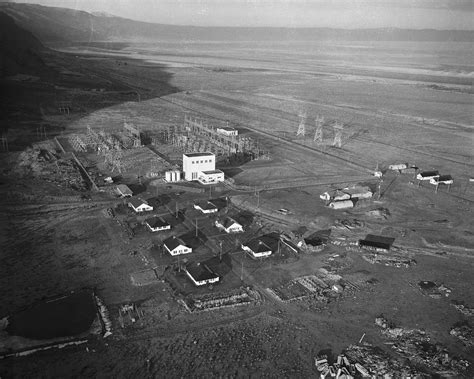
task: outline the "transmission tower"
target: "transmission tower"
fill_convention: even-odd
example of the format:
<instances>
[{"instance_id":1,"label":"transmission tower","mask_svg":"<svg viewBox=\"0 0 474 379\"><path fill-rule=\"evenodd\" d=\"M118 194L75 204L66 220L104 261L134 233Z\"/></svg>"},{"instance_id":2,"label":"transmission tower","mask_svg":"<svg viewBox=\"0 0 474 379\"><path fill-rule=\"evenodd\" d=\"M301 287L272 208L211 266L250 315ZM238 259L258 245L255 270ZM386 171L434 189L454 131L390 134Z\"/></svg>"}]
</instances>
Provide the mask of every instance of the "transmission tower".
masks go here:
<instances>
[{"instance_id":1,"label":"transmission tower","mask_svg":"<svg viewBox=\"0 0 474 379\"><path fill-rule=\"evenodd\" d=\"M300 135L304 137L305 135L305 126L306 118L307 116L305 111L304 113L300 113L299 116L300 120L299 125L296 136L300 136Z\"/></svg>"},{"instance_id":2,"label":"transmission tower","mask_svg":"<svg viewBox=\"0 0 474 379\"><path fill-rule=\"evenodd\" d=\"M344 127L342 123L337 122L333 125L334 133L334 140L332 146L338 147L341 148L342 144L342 135L343 129Z\"/></svg>"},{"instance_id":3,"label":"transmission tower","mask_svg":"<svg viewBox=\"0 0 474 379\"><path fill-rule=\"evenodd\" d=\"M8 144L8 138L6 134L2 134L2 137L0 139L3 152L4 151L9 151Z\"/></svg>"},{"instance_id":4,"label":"transmission tower","mask_svg":"<svg viewBox=\"0 0 474 379\"><path fill-rule=\"evenodd\" d=\"M315 120L316 128L314 137L313 141L318 143L318 144L323 142L323 129L322 129L324 122L324 117L318 115L316 119Z\"/></svg>"}]
</instances>

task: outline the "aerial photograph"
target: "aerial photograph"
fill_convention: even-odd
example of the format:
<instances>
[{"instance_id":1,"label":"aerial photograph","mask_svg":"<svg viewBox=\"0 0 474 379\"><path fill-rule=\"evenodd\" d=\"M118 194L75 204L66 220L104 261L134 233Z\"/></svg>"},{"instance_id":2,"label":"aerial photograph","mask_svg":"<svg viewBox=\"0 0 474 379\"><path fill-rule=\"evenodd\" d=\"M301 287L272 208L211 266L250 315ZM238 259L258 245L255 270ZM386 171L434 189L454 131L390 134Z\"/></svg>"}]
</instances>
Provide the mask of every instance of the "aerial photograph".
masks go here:
<instances>
[{"instance_id":1,"label":"aerial photograph","mask_svg":"<svg viewBox=\"0 0 474 379\"><path fill-rule=\"evenodd\" d=\"M474 0L0 0L0 378L474 378Z\"/></svg>"}]
</instances>

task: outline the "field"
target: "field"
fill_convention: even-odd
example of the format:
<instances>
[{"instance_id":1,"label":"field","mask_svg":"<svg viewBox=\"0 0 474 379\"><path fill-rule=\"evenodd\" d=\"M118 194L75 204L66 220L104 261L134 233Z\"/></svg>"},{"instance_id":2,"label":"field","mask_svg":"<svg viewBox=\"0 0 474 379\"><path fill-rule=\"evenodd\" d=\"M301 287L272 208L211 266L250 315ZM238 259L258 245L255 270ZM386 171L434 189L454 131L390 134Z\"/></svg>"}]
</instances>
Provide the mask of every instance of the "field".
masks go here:
<instances>
[{"instance_id":1,"label":"field","mask_svg":"<svg viewBox=\"0 0 474 379\"><path fill-rule=\"evenodd\" d=\"M72 61L67 53L51 60L81 74L69 88L64 82L63 96L79 105L70 116L58 115L50 92L51 105L33 119L24 118L24 125L12 134L11 152L2 152L0 184L1 219L0 226L0 318L15 314L46 297L59 296L79 288L94 288L109 310L113 327L111 337L89 337L86 345L0 361L1 377L28 377L40 373L46 377L86 376L199 377L317 377L314 359L322 350L337 355L362 338L396 360L406 362L387 342L374 321L379 315L405 329L422 329L451 355L464 358L471 365L457 375L472 378L474 349L449 333L457 322L473 323L472 314L462 312L452 304L474 307L473 279L474 239L472 167L472 72L455 68L467 65L465 45L378 43L357 46L214 43L196 43L183 47L170 43L124 45L115 51L79 46L68 49L80 58ZM223 167L234 182L221 187L173 186L143 174L155 161L160 170L171 166L162 157L180 157L173 145L156 145L127 150L124 173L113 171L95 151L74 152L103 191L92 191L81 183L81 177L69 157L74 148L64 142L65 155L53 138L66 142L71 135L86 134L88 125L97 132L116 133L127 121L151 137L184 121L185 112L215 126L228 123L269 151L269 158ZM317 252L293 251L285 245L267 260L255 260L242 253L240 243L274 231L294 238L331 228L330 242ZM380 193L348 210L330 210L319 197L322 192L361 183L377 190L378 180L371 174L377 165L385 172ZM385 265L354 246L368 233L395 237L393 253L417 262L409 266ZM191 206L196 201L229 197L218 213L243 221L245 233L228 236L214 228L215 216L202 215ZM438 189L426 182L419 186L412 176L385 171L389 164L406 162L454 176L454 185ZM100 180L110 174L156 207L150 214L137 215ZM224 278L221 283L196 288L181 269L189 262L206 262ZM182 236L196 251L180 258L167 254L161 244L170 235ZM163 216L172 226L171 231L151 233L142 222L153 215ZM430 281L450 289L449 296L429 297L418 288L420 281ZM332 146L335 120L344 124L341 148ZM315 116L324 116L322 144L314 142ZM123 323L121 308L132 303L140 316ZM301 111L307 113L306 136L296 136ZM34 132L37 120L49 121L46 137ZM441 371L425 362L416 367L429 375ZM106 91L90 91L92 78L99 78Z\"/></svg>"}]
</instances>

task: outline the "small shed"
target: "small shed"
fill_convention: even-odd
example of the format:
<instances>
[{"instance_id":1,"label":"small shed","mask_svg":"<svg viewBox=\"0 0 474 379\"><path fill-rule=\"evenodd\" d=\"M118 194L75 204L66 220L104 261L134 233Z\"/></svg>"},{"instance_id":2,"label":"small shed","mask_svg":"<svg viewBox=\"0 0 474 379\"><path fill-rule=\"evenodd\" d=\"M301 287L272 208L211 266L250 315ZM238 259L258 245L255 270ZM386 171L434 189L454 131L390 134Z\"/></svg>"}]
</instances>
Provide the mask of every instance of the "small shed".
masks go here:
<instances>
[{"instance_id":1,"label":"small shed","mask_svg":"<svg viewBox=\"0 0 474 379\"><path fill-rule=\"evenodd\" d=\"M340 201L334 201L329 204L329 207L333 209L344 209L353 208L354 206L354 202L351 200L344 200Z\"/></svg>"},{"instance_id":2,"label":"small shed","mask_svg":"<svg viewBox=\"0 0 474 379\"><path fill-rule=\"evenodd\" d=\"M220 280L220 276L211 271L208 266L204 264L200 263L192 263L185 266L185 271L187 275L196 286L200 286L215 283Z\"/></svg>"},{"instance_id":3,"label":"small shed","mask_svg":"<svg viewBox=\"0 0 474 379\"><path fill-rule=\"evenodd\" d=\"M343 192L349 195L351 199L355 198L360 199L365 199L370 198L374 195L372 191L369 187L365 186L352 186L354 187L349 187L344 189Z\"/></svg>"}]
</instances>

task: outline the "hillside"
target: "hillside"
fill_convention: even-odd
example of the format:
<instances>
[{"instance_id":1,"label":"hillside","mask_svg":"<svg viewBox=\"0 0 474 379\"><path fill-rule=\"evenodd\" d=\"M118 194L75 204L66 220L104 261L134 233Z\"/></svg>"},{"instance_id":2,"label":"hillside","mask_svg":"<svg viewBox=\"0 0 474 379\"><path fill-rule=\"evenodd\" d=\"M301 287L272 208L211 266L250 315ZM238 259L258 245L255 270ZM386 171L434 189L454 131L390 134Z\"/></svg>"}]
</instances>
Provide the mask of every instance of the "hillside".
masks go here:
<instances>
[{"instance_id":1,"label":"hillside","mask_svg":"<svg viewBox=\"0 0 474 379\"><path fill-rule=\"evenodd\" d=\"M66 8L48 7L30 4L2 3L0 9L9 14L21 26L29 30L45 43L59 43L93 41L165 40L247 41L324 40L347 40L362 41L366 40L381 41L474 41L474 31L440 30L410 30L390 28L349 30L325 28L282 28L252 27L208 27L180 26L146 23L103 14L93 14Z\"/></svg>"},{"instance_id":2,"label":"hillside","mask_svg":"<svg viewBox=\"0 0 474 379\"><path fill-rule=\"evenodd\" d=\"M41 42L30 32L18 26L10 16L0 11L0 77L3 77L18 74L31 74L38 75L44 72L46 66L41 57L41 52L45 49Z\"/></svg>"}]
</instances>

